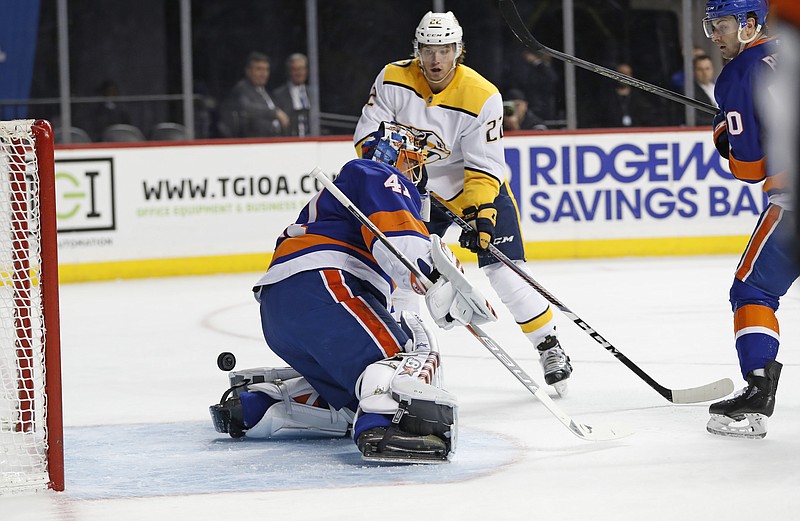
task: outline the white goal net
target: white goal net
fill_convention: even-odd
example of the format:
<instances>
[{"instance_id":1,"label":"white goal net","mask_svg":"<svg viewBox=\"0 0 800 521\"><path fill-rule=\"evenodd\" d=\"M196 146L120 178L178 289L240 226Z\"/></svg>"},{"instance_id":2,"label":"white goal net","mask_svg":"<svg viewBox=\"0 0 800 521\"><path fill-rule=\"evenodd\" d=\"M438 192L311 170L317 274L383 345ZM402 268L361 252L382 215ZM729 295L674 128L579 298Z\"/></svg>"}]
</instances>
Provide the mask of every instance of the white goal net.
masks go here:
<instances>
[{"instance_id":1,"label":"white goal net","mask_svg":"<svg viewBox=\"0 0 800 521\"><path fill-rule=\"evenodd\" d=\"M60 366L58 358L57 256L55 250L55 223L52 132L47 122L28 120L0 123L0 495L48 488L63 489L63 460L61 449ZM45 303L48 299L55 302L55 310L49 309ZM54 266L44 267L49 262L56 262ZM55 314L47 321L48 312Z\"/></svg>"}]
</instances>

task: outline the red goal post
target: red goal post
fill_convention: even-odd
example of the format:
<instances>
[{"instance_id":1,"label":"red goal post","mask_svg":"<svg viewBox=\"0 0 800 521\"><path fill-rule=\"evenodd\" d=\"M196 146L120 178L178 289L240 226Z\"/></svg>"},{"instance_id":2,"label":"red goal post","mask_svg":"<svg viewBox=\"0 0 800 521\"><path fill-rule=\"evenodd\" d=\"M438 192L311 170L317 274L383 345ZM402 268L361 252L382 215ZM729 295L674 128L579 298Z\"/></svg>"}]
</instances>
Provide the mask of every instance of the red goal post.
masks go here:
<instances>
[{"instance_id":1,"label":"red goal post","mask_svg":"<svg viewBox=\"0 0 800 521\"><path fill-rule=\"evenodd\" d=\"M63 436L61 382L55 180L53 133L50 123L43 120L0 121L0 222L0 317L0 495L48 488L64 490Z\"/></svg>"}]
</instances>

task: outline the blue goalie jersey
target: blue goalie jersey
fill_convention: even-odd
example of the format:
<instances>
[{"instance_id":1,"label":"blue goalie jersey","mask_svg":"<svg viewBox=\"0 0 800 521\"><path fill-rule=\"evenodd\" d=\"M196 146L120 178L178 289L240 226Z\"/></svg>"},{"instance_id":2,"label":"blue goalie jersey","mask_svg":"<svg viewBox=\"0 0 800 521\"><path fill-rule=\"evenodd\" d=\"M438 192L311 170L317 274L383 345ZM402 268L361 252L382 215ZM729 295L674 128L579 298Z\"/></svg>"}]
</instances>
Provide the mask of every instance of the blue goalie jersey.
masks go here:
<instances>
[{"instance_id":1,"label":"blue goalie jersey","mask_svg":"<svg viewBox=\"0 0 800 521\"><path fill-rule=\"evenodd\" d=\"M299 272L331 268L344 270L372 284L383 296L388 308L394 285L414 289L415 283L406 267L327 190L321 190L303 209L295 222L287 227L278 238L273 259L266 273L256 284L256 288L278 282ZM345 164L334 183L377 227L394 245L426 273L430 272L430 240L428 232L420 216L420 196L415 186L394 167L373 160L357 159Z\"/></svg>"}]
</instances>

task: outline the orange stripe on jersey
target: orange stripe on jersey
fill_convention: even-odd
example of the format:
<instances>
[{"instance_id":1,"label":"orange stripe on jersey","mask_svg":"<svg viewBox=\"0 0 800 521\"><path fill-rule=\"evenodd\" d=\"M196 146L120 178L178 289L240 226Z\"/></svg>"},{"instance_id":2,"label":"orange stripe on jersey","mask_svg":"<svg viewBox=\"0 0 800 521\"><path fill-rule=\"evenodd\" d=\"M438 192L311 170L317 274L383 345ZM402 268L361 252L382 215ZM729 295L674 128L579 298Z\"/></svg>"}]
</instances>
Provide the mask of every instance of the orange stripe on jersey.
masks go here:
<instances>
[{"instance_id":1,"label":"orange stripe on jersey","mask_svg":"<svg viewBox=\"0 0 800 521\"><path fill-rule=\"evenodd\" d=\"M745 49L748 49L768 42L774 40L774 39L775 38L771 37L762 36L757 40L746 45L745 44Z\"/></svg>"},{"instance_id":2,"label":"orange stripe on jersey","mask_svg":"<svg viewBox=\"0 0 800 521\"><path fill-rule=\"evenodd\" d=\"M400 210L392 212L375 212L368 217L377 227L381 231L385 233L392 232L413 231L426 237L429 235L427 229L422 222L418 220L409 212L405 210ZM375 237L366 227L362 226L362 234L366 244L371 244Z\"/></svg>"},{"instance_id":3,"label":"orange stripe on jersey","mask_svg":"<svg viewBox=\"0 0 800 521\"><path fill-rule=\"evenodd\" d=\"M725 120L724 119L714 128L713 135L713 139L715 143L717 142L719 137L723 132L727 131L727 124Z\"/></svg>"},{"instance_id":4,"label":"orange stripe on jersey","mask_svg":"<svg viewBox=\"0 0 800 521\"><path fill-rule=\"evenodd\" d=\"M356 317L375 340L387 358L395 355L402 351L401 347L388 329L386 325L369 305L360 298L354 296L347 287L339 270L321 270L322 275L330 291L339 303L346 307L351 314Z\"/></svg>"},{"instance_id":5,"label":"orange stripe on jersey","mask_svg":"<svg viewBox=\"0 0 800 521\"><path fill-rule=\"evenodd\" d=\"M781 218L783 210L777 206L771 206L759 224L748 245L738 267L735 275L738 280L745 281L752 269L753 264L758 255L777 224Z\"/></svg>"},{"instance_id":6,"label":"orange stripe on jersey","mask_svg":"<svg viewBox=\"0 0 800 521\"><path fill-rule=\"evenodd\" d=\"M731 172L737 179L748 181L756 182L764 180L766 176L766 163L763 157L757 161L749 162L737 160L731 152L729 159L729 164Z\"/></svg>"},{"instance_id":7,"label":"orange stripe on jersey","mask_svg":"<svg viewBox=\"0 0 800 521\"><path fill-rule=\"evenodd\" d=\"M737 332L750 327L760 327L770 329L779 335L779 326L778 321L773 310L769 307L755 304L748 304L737 309L734 315L734 329Z\"/></svg>"},{"instance_id":8,"label":"orange stripe on jersey","mask_svg":"<svg viewBox=\"0 0 800 521\"><path fill-rule=\"evenodd\" d=\"M787 188L788 182L788 175L787 171L783 171L767 178L764 184L763 189L764 192L768 192L771 190L779 190Z\"/></svg>"},{"instance_id":9,"label":"orange stripe on jersey","mask_svg":"<svg viewBox=\"0 0 800 521\"><path fill-rule=\"evenodd\" d=\"M284 240L275 251L274 258L292 254L307 248L319 245L339 245L349 249L357 251L374 262L374 259L369 251L358 248L351 244L321 235L315 234L307 234L298 237L294 237Z\"/></svg>"}]
</instances>

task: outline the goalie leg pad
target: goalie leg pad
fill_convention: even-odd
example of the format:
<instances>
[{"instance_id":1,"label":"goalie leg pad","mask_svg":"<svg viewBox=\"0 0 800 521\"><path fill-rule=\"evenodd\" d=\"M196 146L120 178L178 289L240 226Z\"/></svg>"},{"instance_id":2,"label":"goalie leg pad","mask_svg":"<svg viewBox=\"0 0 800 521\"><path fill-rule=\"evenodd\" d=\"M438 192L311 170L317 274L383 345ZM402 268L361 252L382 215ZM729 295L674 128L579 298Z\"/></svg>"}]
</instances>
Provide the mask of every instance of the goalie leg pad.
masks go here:
<instances>
[{"instance_id":1,"label":"goalie leg pad","mask_svg":"<svg viewBox=\"0 0 800 521\"><path fill-rule=\"evenodd\" d=\"M352 417L346 410L337 410L327 404L302 376L284 381L278 379L268 382L250 384L247 390L264 395L273 401L259 421L246 432L246 437L259 438L316 437L340 437L345 435L348 431Z\"/></svg>"},{"instance_id":2,"label":"goalie leg pad","mask_svg":"<svg viewBox=\"0 0 800 521\"><path fill-rule=\"evenodd\" d=\"M390 420L388 415L381 415L359 411L354 428L354 436L358 447L365 459L378 461L420 463L441 463L450 460L455 454L457 426L457 405L452 395L423 382L415 383L409 380L402 380L399 386L400 390L398 407L396 413Z\"/></svg>"},{"instance_id":3,"label":"goalie leg pad","mask_svg":"<svg viewBox=\"0 0 800 521\"><path fill-rule=\"evenodd\" d=\"M377 362L367 367L357 382L356 393L359 399L359 407L352 434L365 459L388 461L439 462L449 460L455 452L457 412L457 402L454 396L441 388L442 378L437 344L433 335L417 315L404 312L401 316L401 326L411 337L410 352Z\"/></svg>"},{"instance_id":4,"label":"goalie leg pad","mask_svg":"<svg viewBox=\"0 0 800 521\"><path fill-rule=\"evenodd\" d=\"M287 403L282 401L273 404L255 426L244 433L249 438L265 438L269 439L278 438L321 438L342 437L348 434L352 416L345 410L338 411L331 408L323 408L297 403Z\"/></svg>"},{"instance_id":5,"label":"goalie leg pad","mask_svg":"<svg viewBox=\"0 0 800 521\"><path fill-rule=\"evenodd\" d=\"M337 410L327 404L310 384L296 371L290 367L278 368L262 367L229 372L231 387L223 396L219 403L209 408L216 431L228 433L235 438L245 436L253 438L319 437L340 437L346 435L353 420L354 413L346 409Z\"/></svg>"}]
</instances>

